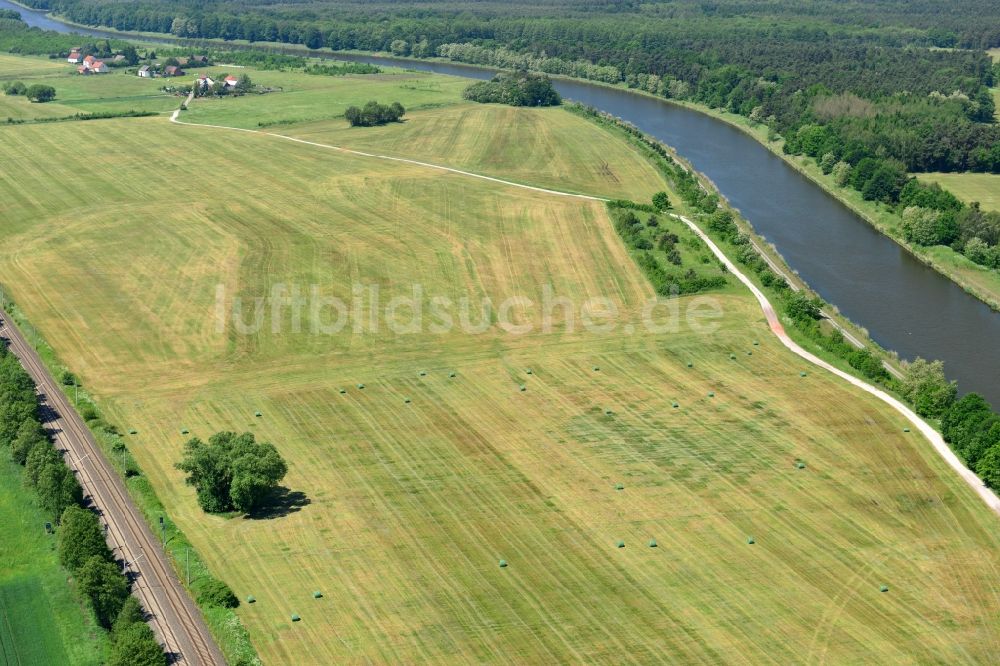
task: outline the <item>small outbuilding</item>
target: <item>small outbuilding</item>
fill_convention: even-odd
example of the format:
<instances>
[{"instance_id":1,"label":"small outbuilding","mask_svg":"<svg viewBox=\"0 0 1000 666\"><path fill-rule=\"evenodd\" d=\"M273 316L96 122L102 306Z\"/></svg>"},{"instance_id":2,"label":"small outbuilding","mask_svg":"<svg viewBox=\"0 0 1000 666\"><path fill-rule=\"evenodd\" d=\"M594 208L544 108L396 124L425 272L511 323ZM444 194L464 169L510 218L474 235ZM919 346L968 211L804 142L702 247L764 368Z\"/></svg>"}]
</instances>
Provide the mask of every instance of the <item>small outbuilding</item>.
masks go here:
<instances>
[{"instance_id":1,"label":"small outbuilding","mask_svg":"<svg viewBox=\"0 0 1000 666\"><path fill-rule=\"evenodd\" d=\"M164 68L164 76L172 77L179 76L184 76L184 71L179 66L175 66L171 65Z\"/></svg>"},{"instance_id":2,"label":"small outbuilding","mask_svg":"<svg viewBox=\"0 0 1000 666\"><path fill-rule=\"evenodd\" d=\"M137 72L137 76L144 78L153 78L153 71L149 65L144 65L139 68Z\"/></svg>"},{"instance_id":3,"label":"small outbuilding","mask_svg":"<svg viewBox=\"0 0 1000 666\"><path fill-rule=\"evenodd\" d=\"M78 50L72 50L67 59L67 62L73 64L79 64L82 60L82 56Z\"/></svg>"}]
</instances>

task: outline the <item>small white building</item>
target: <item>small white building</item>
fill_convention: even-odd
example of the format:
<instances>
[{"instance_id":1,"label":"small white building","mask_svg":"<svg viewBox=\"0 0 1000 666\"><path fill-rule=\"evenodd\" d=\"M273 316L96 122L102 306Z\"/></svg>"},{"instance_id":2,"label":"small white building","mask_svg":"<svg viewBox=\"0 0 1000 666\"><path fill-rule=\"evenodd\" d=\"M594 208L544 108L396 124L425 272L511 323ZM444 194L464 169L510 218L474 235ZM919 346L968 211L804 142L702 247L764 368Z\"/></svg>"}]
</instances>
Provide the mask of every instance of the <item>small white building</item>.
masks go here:
<instances>
[{"instance_id":1,"label":"small white building","mask_svg":"<svg viewBox=\"0 0 1000 666\"><path fill-rule=\"evenodd\" d=\"M79 51L73 50L69 55L66 62L73 64L77 64L82 61L82 57Z\"/></svg>"},{"instance_id":2,"label":"small white building","mask_svg":"<svg viewBox=\"0 0 1000 666\"><path fill-rule=\"evenodd\" d=\"M144 65L138 69L137 76L144 78L153 78L153 71L149 65Z\"/></svg>"},{"instance_id":3,"label":"small white building","mask_svg":"<svg viewBox=\"0 0 1000 666\"><path fill-rule=\"evenodd\" d=\"M226 87L233 88L238 84L238 79L232 75L228 75L224 80L224 84Z\"/></svg>"},{"instance_id":4,"label":"small white building","mask_svg":"<svg viewBox=\"0 0 1000 666\"><path fill-rule=\"evenodd\" d=\"M196 80L196 84L200 89L206 89L212 87L215 83L213 79L202 73Z\"/></svg>"}]
</instances>

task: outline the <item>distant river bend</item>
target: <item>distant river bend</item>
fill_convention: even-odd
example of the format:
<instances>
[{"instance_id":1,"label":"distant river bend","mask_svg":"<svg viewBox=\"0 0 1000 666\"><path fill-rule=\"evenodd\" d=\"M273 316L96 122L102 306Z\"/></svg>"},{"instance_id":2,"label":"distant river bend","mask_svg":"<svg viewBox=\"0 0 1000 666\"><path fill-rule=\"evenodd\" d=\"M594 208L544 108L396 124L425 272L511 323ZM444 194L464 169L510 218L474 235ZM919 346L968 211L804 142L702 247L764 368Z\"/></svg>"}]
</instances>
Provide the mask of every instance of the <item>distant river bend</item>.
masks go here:
<instances>
[{"instance_id":1,"label":"distant river bend","mask_svg":"<svg viewBox=\"0 0 1000 666\"><path fill-rule=\"evenodd\" d=\"M719 189L825 300L834 304L853 321L867 328L875 341L909 359L919 356L945 361L947 374L958 381L961 391L978 391L1000 408L1000 315L912 256L751 137L727 123L698 112L630 92L576 81L556 80L556 89L563 95L629 121L648 134L672 146L717 185ZM339 59L396 66L472 78L490 78L491 71L461 65L357 55L337 55ZM28 24L46 29L105 37L116 36L102 30L70 27L39 12L29 11L2 0L0 8L17 9Z\"/></svg>"}]
</instances>

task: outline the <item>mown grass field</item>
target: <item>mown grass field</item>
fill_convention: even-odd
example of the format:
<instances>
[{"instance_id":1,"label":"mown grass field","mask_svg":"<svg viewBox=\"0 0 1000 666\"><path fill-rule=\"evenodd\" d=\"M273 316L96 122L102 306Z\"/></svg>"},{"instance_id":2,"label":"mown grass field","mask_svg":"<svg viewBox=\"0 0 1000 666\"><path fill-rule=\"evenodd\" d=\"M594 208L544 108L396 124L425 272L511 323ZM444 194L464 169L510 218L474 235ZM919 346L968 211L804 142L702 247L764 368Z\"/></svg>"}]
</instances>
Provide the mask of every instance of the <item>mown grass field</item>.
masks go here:
<instances>
[{"instance_id":1,"label":"mown grass field","mask_svg":"<svg viewBox=\"0 0 1000 666\"><path fill-rule=\"evenodd\" d=\"M927 182L936 182L966 202L978 201L984 210L1000 210L1000 175L984 173L929 173L917 175L920 181Z\"/></svg>"},{"instance_id":2,"label":"mown grass field","mask_svg":"<svg viewBox=\"0 0 1000 666\"><path fill-rule=\"evenodd\" d=\"M75 598L67 584L67 574L58 563L55 551L55 537L44 533L45 519L23 488L21 474L15 465L4 459L0 464L0 522L4 533L0 543L0 664L7 666L48 666L59 664L87 666L101 663L103 633L97 628L89 609Z\"/></svg>"},{"instance_id":3,"label":"mown grass field","mask_svg":"<svg viewBox=\"0 0 1000 666\"><path fill-rule=\"evenodd\" d=\"M639 316L652 293L612 228L604 205L243 133L170 125L162 117L0 128L5 223L0 229L0 269L6 289L117 424L140 431L130 447L179 524L217 575L254 602L239 611L266 663L605 663L672 662L989 663L1000 648L1000 532L994 517L897 415L841 382L805 367L772 339L750 294L729 291L676 300L682 320L676 330L648 331ZM420 141L428 159L548 185L567 164L566 189L594 187L614 197L662 189L662 182L601 130L558 113L455 107L412 114L410 122L356 139L403 151ZM351 301L353 285L377 286L383 307L395 296L414 296L429 313L434 296L499 303L514 295L535 301L512 309L514 323L534 326L530 333L433 331L429 314L420 332L392 332L387 324L320 333L282 309L251 334L217 326L217 293L251 302L280 283ZM229 519L204 515L174 465L184 444L181 427L203 437L221 429L250 430L276 443L290 465L286 503L265 517ZM541 327L545 285L574 303L605 296L618 314L595 318L615 331L572 330L560 307L550 332ZM207 122L254 100L247 98L193 108L184 119ZM527 148L501 135L544 126L554 135ZM383 98L390 81L354 82L356 99ZM700 330L684 314L720 308L713 333ZM312 126L281 131L338 137L340 129ZM594 144L620 180L601 180ZM88 165L88 188L74 186L77 165ZM141 190L135 183L174 183Z\"/></svg>"}]
</instances>

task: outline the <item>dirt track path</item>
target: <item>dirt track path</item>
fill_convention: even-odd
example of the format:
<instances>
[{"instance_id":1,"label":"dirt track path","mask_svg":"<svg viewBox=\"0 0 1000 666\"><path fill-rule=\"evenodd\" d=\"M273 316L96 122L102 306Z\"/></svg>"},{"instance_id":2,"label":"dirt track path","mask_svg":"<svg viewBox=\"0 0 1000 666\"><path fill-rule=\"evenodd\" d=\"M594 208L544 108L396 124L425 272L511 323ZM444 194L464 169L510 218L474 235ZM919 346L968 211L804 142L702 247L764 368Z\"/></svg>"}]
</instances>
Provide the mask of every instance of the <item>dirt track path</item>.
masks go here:
<instances>
[{"instance_id":1,"label":"dirt track path","mask_svg":"<svg viewBox=\"0 0 1000 666\"><path fill-rule=\"evenodd\" d=\"M0 309L0 336L7 338L11 349L36 383L45 427L54 433L54 446L64 451L66 464L75 472L87 498L92 502L106 528L108 544L133 582L132 590L150 616L149 623L174 665L195 666L222 666L226 663L198 609L174 573L158 538L154 535L130 497L121 478L111 466L81 418L60 389L35 351L27 342L4 310Z\"/></svg>"},{"instance_id":2,"label":"dirt track path","mask_svg":"<svg viewBox=\"0 0 1000 666\"><path fill-rule=\"evenodd\" d=\"M716 256L755 296L764 312L771 330L788 349L805 360L834 374L853 385L885 402L905 417L932 445L938 453L983 500L995 512L1000 515L1000 498L979 479L972 471L968 469L951 449L940 434L906 405L884 391L858 378L835 367L804 349L787 335L774 308L765 295L740 271L705 233L690 220L682 216L672 214L671 216L682 221L705 242Z\"/></svg>"}]
</instances>

